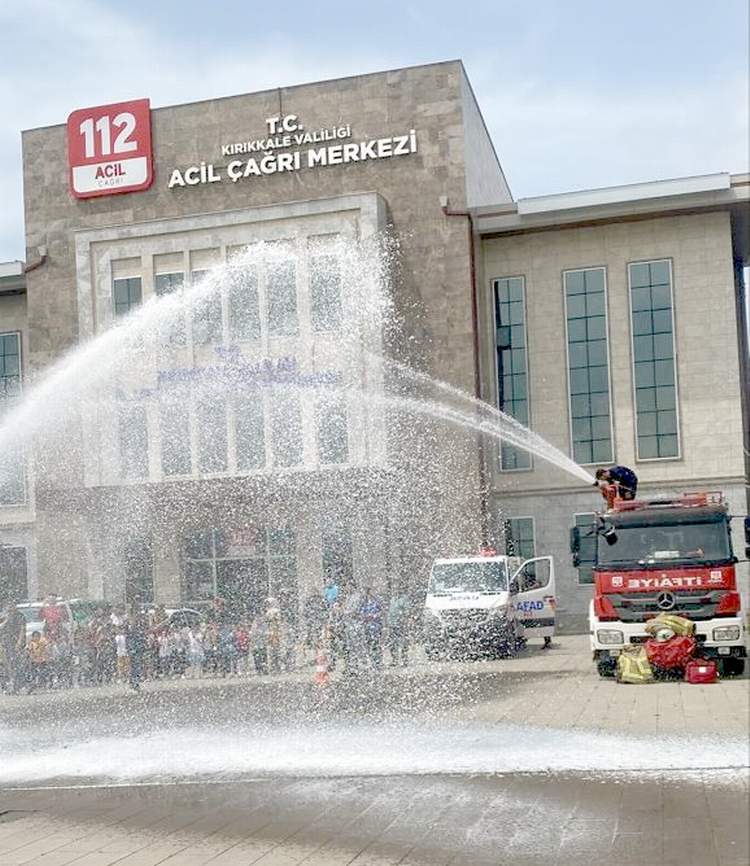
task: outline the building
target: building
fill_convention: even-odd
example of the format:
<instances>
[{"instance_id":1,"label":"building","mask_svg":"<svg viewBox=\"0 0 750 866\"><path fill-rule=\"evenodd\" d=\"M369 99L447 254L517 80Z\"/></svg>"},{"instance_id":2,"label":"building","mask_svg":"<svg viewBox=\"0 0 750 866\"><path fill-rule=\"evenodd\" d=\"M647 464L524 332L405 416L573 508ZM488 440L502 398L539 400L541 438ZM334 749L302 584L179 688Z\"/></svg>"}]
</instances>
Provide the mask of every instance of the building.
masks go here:
<instances>
[{"instance_id":1,"label":"building","mask_svg":"<svg viewBox=\"0 0 750 866\"><path fill-rule=\"evenodd\" d=\"M591 570L572 568L566 547L569 525L590 520L597 493L537 458L424 416L404 423L402 412L356 395L385 393L400 361L509 412L584 465L621 462L635 467L647 491L711 486L723 489L737 512L747 513L748 373L742 268L747 262L748 178L720 175L513 201L461 62L455 61L152 110L144 101L73 112L67 124L23 133L27 265L0 273L0 329L5 393L15 402L24 382L155 295L177 294L257 240L272 244L280 260L249 286L224 286L196 319L189 307L167 354L132 344L127 363L99 381L108 360L80 368L90 396L37 444L26 471L6 472L0 509L0 552L8 592L36 595L53 589L71 595L194 603L216 594L257 599L271 592L282 595L292 609L327 574L384 587L399 581L422 585L431 555L503 544L509 532L522 553L555 554L561 617L569 629L583 625ZM374 274L348 272L336 250L385 235L399 248L387 282L395 314L368 300L381 290ZM219 405L169 394L169 383L207 373L243 383ZM284 403L277 383L291 379L313 385L335 380L347 386L336 396L312 387ZM351 326L367 351L353 361L343 334ZM68 396L63 390L50 396L50 419ZM11 454L7 466L26 465Z\"/></svg>"}]
</instances>

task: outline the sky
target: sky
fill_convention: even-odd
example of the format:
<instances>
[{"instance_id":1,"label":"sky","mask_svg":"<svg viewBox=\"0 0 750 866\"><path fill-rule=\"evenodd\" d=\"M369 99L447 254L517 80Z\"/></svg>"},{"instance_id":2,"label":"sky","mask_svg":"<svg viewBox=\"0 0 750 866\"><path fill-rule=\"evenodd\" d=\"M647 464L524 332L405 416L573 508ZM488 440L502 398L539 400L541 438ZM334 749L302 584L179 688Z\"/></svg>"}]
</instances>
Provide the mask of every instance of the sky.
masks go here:
<instances>
[{"instance_id":1,"label":"sky","mask_svg":"<svg viewBox=\"0 0 750 866\"><path fill-rule=\"evenodd\" d=\"M515 198L586 188L721 171L748 172L748 0L629 0L622 2L595 0L423 0L242 2L181 0L0 0L0 32L0 261L25 258L20 130L64 122L73 109L149 96L154 107L448 59L463 59Z\"/></svg>"}]
</instances>

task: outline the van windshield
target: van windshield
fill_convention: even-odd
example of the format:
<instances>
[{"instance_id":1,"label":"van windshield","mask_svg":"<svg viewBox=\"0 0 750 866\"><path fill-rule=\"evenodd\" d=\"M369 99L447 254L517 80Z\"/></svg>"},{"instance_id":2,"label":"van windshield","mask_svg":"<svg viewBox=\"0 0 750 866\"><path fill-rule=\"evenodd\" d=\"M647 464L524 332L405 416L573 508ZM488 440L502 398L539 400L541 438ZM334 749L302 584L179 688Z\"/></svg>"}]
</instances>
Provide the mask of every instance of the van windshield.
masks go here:
<instances>
[{"instance_id":1,"label":"van windshield","mask_svg":"<svg viewBox=\"0 0 750 866\"><path fill-rule=\"evenodd\" d=\"M508 590L508 576L505 562L494 560L482 561L452 562L435 563L432 569L429 586L429 592L434 595L439 594L449 594L467 592L497 593Z\"/></svg>"}]
</instances>

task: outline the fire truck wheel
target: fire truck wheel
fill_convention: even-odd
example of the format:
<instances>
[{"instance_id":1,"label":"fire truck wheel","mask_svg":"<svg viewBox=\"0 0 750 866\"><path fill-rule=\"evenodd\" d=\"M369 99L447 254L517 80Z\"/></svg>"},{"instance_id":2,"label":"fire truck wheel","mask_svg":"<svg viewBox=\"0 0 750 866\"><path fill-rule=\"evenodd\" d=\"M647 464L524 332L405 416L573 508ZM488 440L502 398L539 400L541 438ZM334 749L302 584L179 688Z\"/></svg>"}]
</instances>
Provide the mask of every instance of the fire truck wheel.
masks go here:
<instances>
[{"instance_id":1,"label":"fire truck wheel","mask_svg":"<svg viewBox=\"0 0 750 866\"><path fill-rule=\"evenodd\" d=\"M720 660L718 665L720 674L725 677L740 676L744 673L745 665L745 660L741 658L727 658Z\"/></svg>"}]
</instances>

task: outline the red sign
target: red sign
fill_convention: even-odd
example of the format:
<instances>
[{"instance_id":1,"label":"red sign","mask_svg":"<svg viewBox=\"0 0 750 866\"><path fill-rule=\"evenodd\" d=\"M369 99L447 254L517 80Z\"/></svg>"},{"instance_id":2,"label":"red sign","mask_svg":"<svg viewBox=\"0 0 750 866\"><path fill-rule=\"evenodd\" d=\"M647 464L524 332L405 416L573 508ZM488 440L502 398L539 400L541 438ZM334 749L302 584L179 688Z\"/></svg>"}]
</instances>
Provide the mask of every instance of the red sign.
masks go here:
<instances>
[{"instance_id":1,"label":"red sign","mask_svg":"<svg viewBox=\"0 0 750 866\"><path fill-rule=\"evenodd\" d=\"M658 593L664 591L691 590L733 589L735 585L735 575L733 565L714 568L676 568L665 571L652 570L616 572L595 572L596 587L599 593L618 593L645 592Z\"/></svg>"},{"instance_id":2,"label":"red sign","mask_svg":"<svg viewBox=\"0 0 750 866\"><path fill-rule=\"evenodd\" d=\"M144 190L153 182L153 169L149 98L132 101L78 110L71 113L67 122L69 178L71 192L77 199Z\"/></svg>"}]
</instances>

